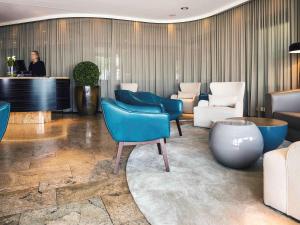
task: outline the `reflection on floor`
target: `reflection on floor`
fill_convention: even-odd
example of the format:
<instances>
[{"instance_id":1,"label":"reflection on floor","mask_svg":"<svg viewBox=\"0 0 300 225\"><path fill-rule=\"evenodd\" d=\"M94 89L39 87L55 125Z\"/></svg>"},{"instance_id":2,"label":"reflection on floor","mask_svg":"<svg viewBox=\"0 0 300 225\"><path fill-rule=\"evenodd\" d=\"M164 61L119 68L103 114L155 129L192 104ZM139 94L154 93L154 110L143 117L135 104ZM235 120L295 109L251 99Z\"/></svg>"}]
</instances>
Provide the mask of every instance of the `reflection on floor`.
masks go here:
<instances>
[{"instance_id":1,"label":"reflection on floor","mask_svg":"<svg viewBox=\"0 0 300 225\"><path fill-rule=\"evenodd\" d=\"M127 148L123 155L122 166L119 176L113 175L112 170L116 149L116 145L112 140L107 131L102 116L92 117L80 117L72 115L62 117L60 116L52 122L44 125L20 125L10 124L3 140L0 145L0 224L38 225L45 224L148 224L134 203L128 189L124 169L129 154L132 148Z\"/></svg>"}]
</instances>

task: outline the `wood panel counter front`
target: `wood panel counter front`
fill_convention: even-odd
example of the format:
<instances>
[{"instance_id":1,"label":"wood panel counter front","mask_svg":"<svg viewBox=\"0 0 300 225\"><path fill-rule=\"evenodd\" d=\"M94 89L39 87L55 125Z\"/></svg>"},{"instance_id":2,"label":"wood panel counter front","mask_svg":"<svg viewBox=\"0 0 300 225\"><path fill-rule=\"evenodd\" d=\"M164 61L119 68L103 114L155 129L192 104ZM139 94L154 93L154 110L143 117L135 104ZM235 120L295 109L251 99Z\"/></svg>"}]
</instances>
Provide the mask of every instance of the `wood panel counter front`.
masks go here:
<instances>
[{"instance_id":1,"label":"wood panel counter front","mask_svg":"<svg viewBox=\"0 0 300 225\"><path fill-rule=\"evenodd\" d=\"M49 119L49 112L51 118L51 111L61 110L70 108L70 79L66 77L0 77L0 101L5 101L11 103L11 118L10 122L17 121L19 124L21 120L35 121L35 117L41 118L42 116L45 117L44 122L47 122ZM15 119L16 115L22 119ZM43 120L38 119L39 124Z\"/></svg>"}]
</instances>

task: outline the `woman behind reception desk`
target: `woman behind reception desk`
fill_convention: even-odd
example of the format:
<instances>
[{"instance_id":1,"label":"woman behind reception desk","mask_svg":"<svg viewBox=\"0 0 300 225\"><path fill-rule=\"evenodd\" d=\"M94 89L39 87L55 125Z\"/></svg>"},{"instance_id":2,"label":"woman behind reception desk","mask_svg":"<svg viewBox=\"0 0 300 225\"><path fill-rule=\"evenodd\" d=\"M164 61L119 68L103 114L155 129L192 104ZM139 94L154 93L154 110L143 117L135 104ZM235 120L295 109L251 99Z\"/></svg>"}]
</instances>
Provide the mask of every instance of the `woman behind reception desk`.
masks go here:
<instances>
[{"instance_id":1,"label":"woman behind reception desk","mask_svg":"<svg viewBox=\"0 0 300 225\"><path fill-rule=\"evenodd\" d=\"M31 62L29 66L29 71L32 76L37 77L41 77L46 76L46 72L44 62L40 60L39 52L37 51L32 51L31 54Z\"/></svg>"}]
</instances>

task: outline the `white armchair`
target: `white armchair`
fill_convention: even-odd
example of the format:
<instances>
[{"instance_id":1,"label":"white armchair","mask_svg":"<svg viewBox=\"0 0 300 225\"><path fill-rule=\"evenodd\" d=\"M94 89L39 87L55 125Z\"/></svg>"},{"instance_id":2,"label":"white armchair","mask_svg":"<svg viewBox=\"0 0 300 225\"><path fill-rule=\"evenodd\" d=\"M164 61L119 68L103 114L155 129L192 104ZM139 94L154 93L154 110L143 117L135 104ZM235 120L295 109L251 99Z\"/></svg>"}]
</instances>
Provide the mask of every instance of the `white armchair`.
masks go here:
<instances>
[{"instance_id":1,"label":"white armchair","mask_svg":"<svg viewBox=\"0 0 300 225\"><path fill-rule=\"evenodd\" d=\"M271 151L264 154L263 164L264 168L264 203L288 215L300 220L300 162L300 142L295 142L287 148Z\"/></svg>"},{"instance_id":2,"label":"white armchair","mask_svg":"<svg viewBox=\"0 0 300 225\"><path fill-rule=\"evenodd\" d=\"M136 83L121 83L120 85L120 89L123 90L128 90L133 92L137 92L138 88L138 84Z\"/></svg>"},{"instance_id":3,"label":"white armchair","mask_svg":"<svg viewBox=\"0 0 300 225\"><path fill-rule=\"evenodd\" d=\"M194 106L198 104L201 86L201 83L180 83L180 90L177 95L173 95L172 94L171 99L178 99L182 100L183 104L183 113L192 114Z\"/></svg>"},{"instance_id":4,"label":"white armchair","mask_svg":"<svg viewBox=\"0 0 300 225\"><path fill-rule=\"evenodd\" d=\"M194 126L205 127L210 128L215 121L224 120L228 118L235 117L242 117L243 115L244 100L245 86L245 82L214 82L210 84L210 88L212 95L209 95L209 101L201 100L198 104L198 106L194 108Z\"/></svg>"}]
</instances>

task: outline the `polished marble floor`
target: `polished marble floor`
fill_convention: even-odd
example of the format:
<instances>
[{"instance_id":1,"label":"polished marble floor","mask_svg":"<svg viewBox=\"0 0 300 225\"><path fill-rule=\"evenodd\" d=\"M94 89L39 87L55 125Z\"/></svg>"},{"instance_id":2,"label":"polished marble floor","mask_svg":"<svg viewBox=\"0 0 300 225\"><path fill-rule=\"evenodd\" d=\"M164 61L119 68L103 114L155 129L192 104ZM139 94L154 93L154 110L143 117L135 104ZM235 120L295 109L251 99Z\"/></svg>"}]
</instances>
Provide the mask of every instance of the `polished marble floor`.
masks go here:
<instances>
[{"instance_id":1,"label":"polished marble floor","mask_svg":"<svg viewBox=\"0 0 300 225\"><path fill-rule=\"evenodd\" d=\"M128 189L125 173L125 165L132 148L127 148L122 157L122 169L119 175L114 175L112 171L116 149L116 145L111 138L108 133L101 115L93 117L81 117L74 115L63 115L58 114L53 122L43 125L18 125L10 124L3 140L0 144L0 224L38 225L43 224L51 225L80 224L131 224L148 224L148 223L135 204Z\"/></svg>"}]
</instances>

